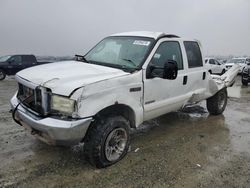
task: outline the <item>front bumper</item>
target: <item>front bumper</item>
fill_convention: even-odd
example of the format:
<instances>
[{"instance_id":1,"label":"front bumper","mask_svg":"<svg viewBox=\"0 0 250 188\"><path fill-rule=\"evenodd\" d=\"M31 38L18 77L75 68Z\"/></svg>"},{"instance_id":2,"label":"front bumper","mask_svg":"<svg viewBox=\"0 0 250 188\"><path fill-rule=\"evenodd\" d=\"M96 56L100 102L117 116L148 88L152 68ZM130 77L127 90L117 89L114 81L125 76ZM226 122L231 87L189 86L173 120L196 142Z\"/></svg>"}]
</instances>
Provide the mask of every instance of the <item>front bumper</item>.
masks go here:
<instances>
[{"instance_id":1,"label":"front bumper","mask_svg":"<svg viewBox=\"0 0 250 188\"><path fill-rule=\"evenodd\" d=\"M21 105L19 105L15 112L14 117L21 125L31 132L32 136L33 135L42 141L52 145L72 145L77 144L82 141L92 120L92 117L78 120L64 120L58 119L51 117L41 117L34 114L29 111ZM19 101L15 95L11 100L11 107L13 111L19 103Z\"/></svg>"}]
</instances>

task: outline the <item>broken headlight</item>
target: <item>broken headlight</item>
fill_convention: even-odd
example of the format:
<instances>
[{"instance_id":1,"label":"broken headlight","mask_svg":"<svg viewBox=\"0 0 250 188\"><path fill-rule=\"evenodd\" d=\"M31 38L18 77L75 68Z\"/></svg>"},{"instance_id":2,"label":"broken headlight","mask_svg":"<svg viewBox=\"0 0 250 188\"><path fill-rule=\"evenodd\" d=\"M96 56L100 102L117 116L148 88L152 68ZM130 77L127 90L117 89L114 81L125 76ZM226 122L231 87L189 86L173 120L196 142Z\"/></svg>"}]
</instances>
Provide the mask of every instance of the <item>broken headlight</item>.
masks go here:
<instances>
[{"instance_id":1,"label":"broken headlight","mask_svg":"<svg viewBox=\"0 0 250 188\"><path fill-rule=\"evenodd\" d=\"M76 101L68 98L66 97L64 97L56 95L52 95L51 102L51 109L62 113L70 115L75 111L75 107Z\"/></svg>"}]
</instances>

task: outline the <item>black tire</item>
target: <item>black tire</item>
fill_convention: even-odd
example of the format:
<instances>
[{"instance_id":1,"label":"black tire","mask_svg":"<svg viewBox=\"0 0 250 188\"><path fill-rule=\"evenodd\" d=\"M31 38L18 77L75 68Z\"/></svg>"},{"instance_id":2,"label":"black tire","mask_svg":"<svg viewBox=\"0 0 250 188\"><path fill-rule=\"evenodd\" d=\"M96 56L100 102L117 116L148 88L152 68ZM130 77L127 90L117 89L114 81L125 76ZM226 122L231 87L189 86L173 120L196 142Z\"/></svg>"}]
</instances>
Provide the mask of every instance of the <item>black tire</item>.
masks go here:
<instances>
[{"instance_id":1,"label":"black tire","mask_svg":"<svg viewBox=\"0 0 250 188\"><path fill-rule=\"evenodd\" d=\"M106 117L96 119L91 125L86 134L84 141L84 154L87 160L94 166L98 168L103 168L111 165L119 161L127 154L129 146L130 140L129 129L130 125L128 120L121 116L113 116L105 118ZM126 134L127 138L122 144L122 148L118 146L117 140L111 136L115 131L120 131L124 134ZM108 148L113 148L109 150L111 155L114 153L119 156L113 160L109 160L107 154ZM120 152L115 153L114 150L118 150ZM111 141L114 145L110 145Z\"/></svg>"},{"instance_id":2,"label":"black tire","mask_svg":"<svg viewBox=\"0 0 250 188\"><path fill-rule=\"evenodd\" d=\"M248 85L248 81L243 79L242 77L242 85L247 86Z\"/></svg>"},{"instance_id":3,"label":"black tire","mask_svg":"<svg viewBox=\"0 0 250 188\"><path fill-rule=\"evenodd\" d=\"M5 72L1 69L0 70L0 80L4 80L6 76Z\"/></svg>"},{"instance_id":4,"label":"black tire","mask_svg":"<svg viewBox=\"0 0 250 188\"><path fill-rule=\"evenodd\" d=\"M207 110L208 110L210 114L215 115L217 115L222 114L226 107L227 103L227 89L225 88L219 91L213 96L207 99Z\"/></svg>"}]
</instances>

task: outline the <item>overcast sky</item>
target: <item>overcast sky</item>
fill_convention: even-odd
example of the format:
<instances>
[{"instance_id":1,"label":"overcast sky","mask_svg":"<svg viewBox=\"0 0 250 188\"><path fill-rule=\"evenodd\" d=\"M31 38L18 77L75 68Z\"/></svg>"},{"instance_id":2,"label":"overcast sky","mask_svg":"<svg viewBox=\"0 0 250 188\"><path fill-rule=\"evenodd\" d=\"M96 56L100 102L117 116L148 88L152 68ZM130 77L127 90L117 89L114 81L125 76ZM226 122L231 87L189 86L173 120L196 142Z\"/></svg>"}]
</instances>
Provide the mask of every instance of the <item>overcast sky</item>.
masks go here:
<instances>
[{"instance_id":1,"label":"overcast sky","mask_svg":"<svg viewBox=\"0 0 250 188\"><path fill-rule=\"evenodd\" d=\"M66 55L83 54L96 43L104 37L111 34L119 32L144 30L155 31L162 31L166 33L173 33L182 36L198 39L202 42L203 50L206 55L250 55L250 0L0 0L0 55L20 53L32 53L36 55Z\"/></svg>"}]
</instances>

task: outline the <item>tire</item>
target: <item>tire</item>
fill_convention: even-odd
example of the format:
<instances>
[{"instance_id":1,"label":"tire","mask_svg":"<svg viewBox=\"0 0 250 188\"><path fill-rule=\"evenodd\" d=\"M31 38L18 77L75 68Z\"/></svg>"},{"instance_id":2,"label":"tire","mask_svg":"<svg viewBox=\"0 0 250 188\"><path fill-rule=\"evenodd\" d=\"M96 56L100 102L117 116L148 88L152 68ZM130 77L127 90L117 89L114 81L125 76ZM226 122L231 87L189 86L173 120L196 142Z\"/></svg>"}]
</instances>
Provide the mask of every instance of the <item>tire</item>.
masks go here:
<instances>
[{"instance_id":1,"label":"tire","mask_svg":"<svg viewBox=\"0 0 250 188\"><path fill-rule=\"evenodd\" d=\"M105 118L99 118L94 121L87 132L86 136L84 140L84 154L87 160L94 166L98 168L103 168L114 164L119 161L127 154L129 146L130 140L129 129L130 125L128 120L121 116L113 116Z\"/></svg>"},{"instance_id":2,"label":"tire","mask_svg":"<svg viewBox=\"0 0 250 188\"><path fill-rule=\"evenodd\" d=\"M0 80L4 80L6 76L5 72L1 69L0 70Z\"/></svg>"},{"instance_id":3,"label":"tire","mask_svg":"<svg viewBox=\"0 0 250 188\"><path fill-rule=\"evenodd\" d=\"M208 110L210 114L215 115L217 115L222 114L226 107L227 103L227 89L225 88L219 91L213 96L207 99L207 110Z\"/></svg>"},{"instance_id":4,"label":"tire","mask_svg":"<svg viewBox=\"0 0 250 188\"><path fill-rule=\"evenodd\" d=\"M247 86L248 85L248 81L247 81L242 78L242 85Z\"/></svg>"}]
</instances>

